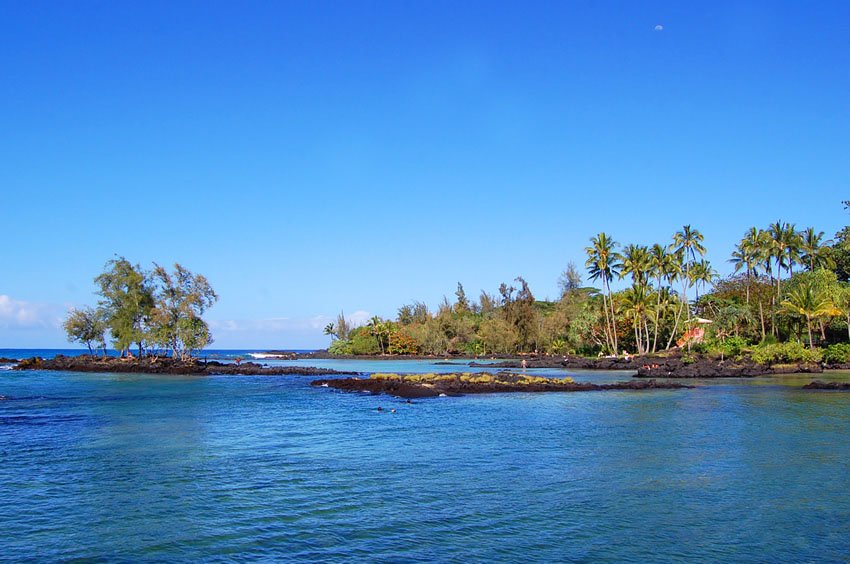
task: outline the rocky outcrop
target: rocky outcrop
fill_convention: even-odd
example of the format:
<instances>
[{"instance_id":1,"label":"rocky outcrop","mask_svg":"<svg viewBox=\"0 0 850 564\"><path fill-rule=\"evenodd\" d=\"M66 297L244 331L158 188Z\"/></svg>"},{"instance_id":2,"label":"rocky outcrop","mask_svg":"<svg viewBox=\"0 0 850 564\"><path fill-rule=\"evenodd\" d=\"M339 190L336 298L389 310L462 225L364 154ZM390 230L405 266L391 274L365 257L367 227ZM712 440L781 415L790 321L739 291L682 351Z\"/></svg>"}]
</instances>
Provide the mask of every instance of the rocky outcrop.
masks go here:
<instances>
[{"instance_id":1,"label":"rocky outcrop","mask_svg":"<svg viewBox=\"0 0 850 564\"><path fill-rule=\"evenodd\" d=\"M817 380L803 386L802 389L813 390L827 390L846 391L850 391L850 382L825 382Z\"/></svg>"},{"instance_id":2,"label":"rocky outcrop","mask_svg":"<svg viewBox=\"0 0 850 564\"><path fill-rule=\"evenodd\" d=\"M645 378L743 378L770 375L800 373L822 373L822 367L817 363L793 363L768 365L758 364L749 359L735 360L721 360L703 357L694 359L679 357L651 360L638 367L636 377Z\"/></svg>"},{"instance_id":3,"label":"rocky outcrop","mask_svg":"<svg viewBox=\"0 0 850 564\"><path fill-rule=\"evenodd\" d=\"M386 394L406 398L434 397L442 395L453 396L468 394L527 392L537 393L544 392L578 392L632 390L674 389L691 388L692 386L671 382L661 382L654 380L638 381L634 380L609 384L597 384L554 379L534 378L530 381L525 375L501 374L494 375L476 375L466 380L462 374L436 375L430 380L422 380L420 375L392 378L355 378L318 380L311 382L312 386L328 387L346 391L368 392L376 394ZM484 376L493 376L492 381L482 381Z\"/></svg>"},{"instance_id":4,"label":"rocky outcrop","mask_svg":"<svg viewBox=\"0 0 850 564\"><path fill-rule=\"evenodd\" d=\"M42 370L86 372L176 374L217 375L306 375L310 376L329 375L349 375L353 372L342 372L329 369L310 367L270 367L253 362L233 363L223 363L215 361L205 362L197 359L183 361L166 358L146 357L142 359L122 359L114 357L92 357L87 355L71 357L59 355L51 359L43 359L38 357L22 360L15 365L15 370Z\"/></svg>"}]
</instances>

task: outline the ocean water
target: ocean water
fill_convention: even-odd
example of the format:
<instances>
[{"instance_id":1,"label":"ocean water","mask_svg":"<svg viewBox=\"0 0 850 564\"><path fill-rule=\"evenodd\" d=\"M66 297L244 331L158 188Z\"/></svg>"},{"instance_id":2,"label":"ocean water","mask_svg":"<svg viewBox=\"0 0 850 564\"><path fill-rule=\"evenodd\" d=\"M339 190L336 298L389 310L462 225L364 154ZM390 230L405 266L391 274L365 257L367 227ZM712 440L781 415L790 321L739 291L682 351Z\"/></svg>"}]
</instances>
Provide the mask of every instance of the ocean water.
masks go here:
<instances>
[{"instance_id":1,"label":"ocean water","mask_svg":"<svg viewBox=\"0 0 850 564\"><path fill-rule=\"evenodd\" d=\"M800 391L808 376L703 382L694 390L630 392L486 395L418 400L411 404L391 398L309 387L310 377L195 377L0 371L0 456L0 560L223 561L247 559L313 561L692 561L846 561L850 504L850 394ZM576 376L603 381L628 378L628 372ZM400 363L392 369L419 370L422 363ZM828 378L848 380L850 373L832 373ZM378 406L397 409L396 413L375 411ZM366 368L387 370L376 361Z\"/></svg>"}]
</instances>

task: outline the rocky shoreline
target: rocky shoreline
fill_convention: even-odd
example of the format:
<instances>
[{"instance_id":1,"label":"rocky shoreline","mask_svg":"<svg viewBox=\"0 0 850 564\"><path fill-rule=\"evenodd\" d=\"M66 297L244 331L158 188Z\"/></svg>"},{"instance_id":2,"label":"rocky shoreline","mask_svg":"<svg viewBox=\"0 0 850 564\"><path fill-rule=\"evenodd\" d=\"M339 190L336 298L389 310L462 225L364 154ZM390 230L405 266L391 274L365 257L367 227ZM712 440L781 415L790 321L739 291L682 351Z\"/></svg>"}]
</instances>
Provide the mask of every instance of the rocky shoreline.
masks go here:
<instances>
[{"instance_id":1,"label":"rocky shoreline","mask_svg":"<svg viewBox=\"0 0 850 564\"><path fill-rule=\"evenodd\" d=\"M582 369L589 370L634 370L636 378L736 378L795 373L821 373L824 368L818 363L793 363L766 365L756 363L749 359L721 359L698 355L687 356L677 352L669 355L588 358L582 357L525 357L526 368ZM479 367L490 367L514 369L522 368L523 358L493 363L470 362L470 366Z\"/></svg>"},{"instance_id":2,"label":"rocky shoreline","mask_svg":"<svg viewBox=\"0 0 850 564\"><path fill-rule=\"evenodd\" d=\"M820 373L824 370L850 370L850 364L808 363L797 362L766 365L756 363L748 358L722 358L675 349L658 354L641 356L593 357L538 354L518 355L498 354L472 358L458 355L440 356L406 355L331 355L325 350L302 353L290 351L268 351L263 354L278 355L273 358L294 360L325 359L382 361L405 360L428 360L437 365L456 365L461 361L468 361L467 366L479 368L504 369L533 369L596 370L610 371L615 370L634 371L637 378L745 378L796 373Z\"/></svg>"},{"instance_id":3,"label":"rocky shoreline","mask_svg":"<svg viewBox=\"0 0 850 564\"><path fill-rule=\"evenodd\" d=\"M254 362L224 363L213 361L206 362L198 359L183 361L166 358L146 357L142 359L122 359L114 357L90 357L86 355L71 357L59 355L51 359L44 359L37 357L16 361L15 370L41 370L87 372L165 374L182 375L300 375L311 376L334 375L349 375L357 373L310 367L269 367Z\"/></svg>"},{"instance_id":4,"label":"rocky shoreline","mask_svg":"<svg viewBox=\"0 0 850 564\"><path fill-rule=\"evenodd\" d=\"M556 379L536 378L517 374L500 373L496 374L453 374L425 375L432 377L423 379L421 375L400 376L396 375L378 375L388 377L324 379L311 382L311 386L325 387L352 392L368 392L374 394L385 394L403 398L415 398L490 393L507 393L575 392L672 389L686 389L694 386L671 382L660 382L655 380L629 381L606 384L596 384L584 382L575 382L570 379Z\"/></svg>"}]
</instances>

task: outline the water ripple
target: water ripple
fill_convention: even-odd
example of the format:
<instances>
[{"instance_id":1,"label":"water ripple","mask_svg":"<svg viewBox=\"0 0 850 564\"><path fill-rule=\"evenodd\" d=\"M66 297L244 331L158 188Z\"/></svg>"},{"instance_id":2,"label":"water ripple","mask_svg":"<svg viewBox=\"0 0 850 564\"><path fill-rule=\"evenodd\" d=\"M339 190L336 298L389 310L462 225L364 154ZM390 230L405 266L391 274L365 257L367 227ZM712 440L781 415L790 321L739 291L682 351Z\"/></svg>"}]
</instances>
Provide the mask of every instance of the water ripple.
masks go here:
<instances>
[{"instance_id":1,"label":"water ripple","mask_svg":"<svg viewBox=\"0 0 850 564\"><path fill-rule=\"evenodd\" d=\"M727 383L687 392L478 396L424 400L409 404L389 398L312 389L303 378L175 378L33 373L24 379L11 372L0 376L0 443L0 560L102 559L111 561L166 560L435 561L614 560L623 562L713 560L838 560L844 558L846 525L849 521L850 394L808 394L769 382ZM396 408L398 413L377 413L377 405Z\"/></svg>"}]
</instances>

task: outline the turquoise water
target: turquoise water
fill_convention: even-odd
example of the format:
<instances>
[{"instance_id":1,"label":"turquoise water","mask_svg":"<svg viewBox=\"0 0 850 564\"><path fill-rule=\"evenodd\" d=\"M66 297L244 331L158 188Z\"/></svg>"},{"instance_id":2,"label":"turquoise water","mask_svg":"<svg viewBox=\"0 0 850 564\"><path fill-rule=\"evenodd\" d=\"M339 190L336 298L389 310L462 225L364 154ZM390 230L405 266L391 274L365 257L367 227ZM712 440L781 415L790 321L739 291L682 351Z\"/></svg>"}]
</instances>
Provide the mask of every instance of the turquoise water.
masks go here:
<instances>
[{"instance_id":1,"label":"turquoise water","mask_svg":"<svg viewBox=\"0 0 850 564\"><path fill-rule=\"evenodd\" d=\"M615 393L489 395L426 399L408 405L399 400L309 387L307 377L184 377L0 371L0 454L0 559L212 560L255 559L416 561L711 560L845 560L850 512L850 394L806 392L793 387L812 378L719 381L694 390ZM596 373L587 379L618 380L629 375ZM377 405L398 409L395 414L376 412Z\"/></svg>"}]
</instances>

